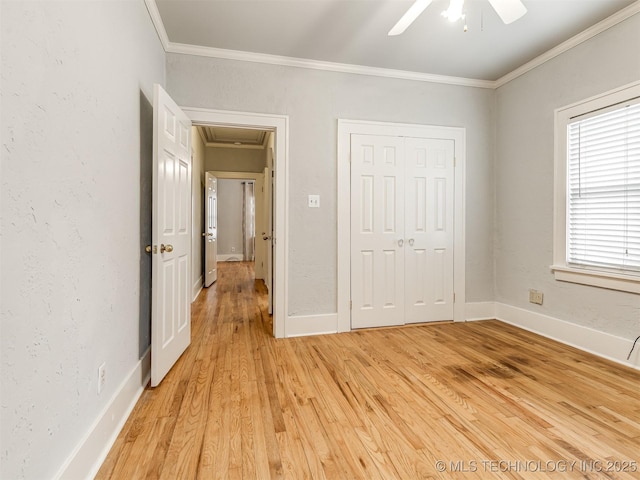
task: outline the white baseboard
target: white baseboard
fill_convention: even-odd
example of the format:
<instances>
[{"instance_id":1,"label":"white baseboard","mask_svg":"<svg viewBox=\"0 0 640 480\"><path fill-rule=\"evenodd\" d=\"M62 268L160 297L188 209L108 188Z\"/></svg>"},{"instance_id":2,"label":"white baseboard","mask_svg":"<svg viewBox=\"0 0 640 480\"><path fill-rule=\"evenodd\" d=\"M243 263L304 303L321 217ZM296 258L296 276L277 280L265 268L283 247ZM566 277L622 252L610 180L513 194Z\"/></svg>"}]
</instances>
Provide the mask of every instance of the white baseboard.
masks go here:
<instances>
[{"instance_id":1,"label":"white baseboard","mask_svg":"<svg viewBox=\"0 0 640 480\"><path fill-rule=\"evenodd\" d=\"M633 341L536 312L496 302L471 302L465 304L465 315L466 321L497 319L503 322L532 332L627 366L640 370L640 340L630 360L625 359L631 349ZM285 323L285 337L291 337L337 333L337 314L294 316L288 317Z\"/></svg>"},{"instance_id":2,"label":"white baseboard","mask_svg":"<svg viewBox=\"0 0 640 480\"><path fill-rule=\"evenodd\" d=\"M142 393L150 378L150 349L148 349L128 377L124 380L107 405L90 428L88 432L65 462L54 478L75 480L82 479L93 479L98 471Z\"/></svg>"},{"instance_id":3,"label":"white baseboard","mask_svg":"<svg viewBox=\"0 0 640 480\"><path fill-rule=\"evenodd\" d=\"M216 259L218 262L233 261L243 261L243 256L244 255L235 253L233 254L217 254Z\"/></svg>"},{"instance_id":4,"label":"white baseboard","mask_svg":"<svg viewBox=\"0 0 640 480\"><path fill-rule=\"evenodd\" d=\"M501 321L549 338L635 369L640 370L640 348L637 346L630 360L625 359L631 349L633 341L587 327L579 325L528 310L500 303L495 303L495 317Z\"/></svg>"},{"instance_id":5,"label":"white baseboard","mask_svg":"<svg viewBox=\"0 0 640 480\"><path fill-rule=\"evenodd\" d=\"M331 314L316 315L302 316L289 316L285 322L285 337L291 337L315 335L337 333L337 313Z\"/></svg>"},{"instance_id":6,"label":"white baseboard","mask_svg":"<svg viewBox=\"0 0 640 480\"><path fill-rule=\"evenodd\" d=\"M288 317L285 327L285 337L291 337L322 334L337 333L338 329L337 323L338 317L338 313L332 314L301 316L292 316ZM465 303L465 320L469 321L495 319L495 302L475 302L475 303Z\"/></svg>"},{"instance_id":7,"label":"white baseboard","mask_svg":"<svg viewBox=\"0 0 640 480\"><path fill-rule=\"evenodd\" d=\"M468 321L487 320L496 318L495 309L495 302L469 302L465 304L465 320Z\"/></svg>"},{"instance_id":8,"label":"white baseboard","mask_svg":"<svg viewBox=\"0 0 640 480\"><path fill-rule=\"evenodd\" d=\"M203 277L202 274L194 284L193 283L192 290L192 295L193 293L192 301L195 301L196 299L203 287Z\"/></svg>"}]
</instances>

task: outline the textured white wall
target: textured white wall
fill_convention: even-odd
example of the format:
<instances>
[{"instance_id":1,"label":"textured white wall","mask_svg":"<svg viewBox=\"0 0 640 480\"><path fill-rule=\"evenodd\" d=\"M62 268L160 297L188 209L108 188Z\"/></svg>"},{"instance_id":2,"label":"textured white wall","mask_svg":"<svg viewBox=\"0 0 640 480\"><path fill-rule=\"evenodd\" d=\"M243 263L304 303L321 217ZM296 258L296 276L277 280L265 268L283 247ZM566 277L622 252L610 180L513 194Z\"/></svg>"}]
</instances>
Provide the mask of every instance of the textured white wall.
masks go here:
<instances>
[{"instance_id":1,"label":"textured white wall","mask_svg":"<svg viewBox=\"0 0 640 480\"><path fill-rule=\"evenodd\" d=\"M192 281L195 294L202 285L204 271L203 260L204 239L202 235L204 228L204 176L205 146L198 132L196 127L192 127L192 141L193 151L192 174L192 215L193 219L192 226Z\"/></svg>"},{"instance_id":2,"label":"textured white wall","mask_svg":"<svg viewBox=\"0 0 640 480\"><path fill-rule=\"evenodd\" d=\"M558 108L640 79L640 14L631 18L505 85L497 90L496 205L496 301L524 308L623 337L634 338L640 333L640 296L580 285L557 282L549 268L553 261L554 110ZM528 303L528 288L534 288L544 293L544 304L541 308Z\"/></svg>"},{"instance_id":3,"label":"textured white wall","mask_svg":"<svg viewBox=\"0 0 640 480\"><path fill-rule=\"evenodd\" d=\"M141 138L148 139L150 107L153 83L165 83L165 56L142 0L76 2L2 2L1 30L2 54L2 147L2 165L1 338L2 381L0 477L4 479L46 479L54 476L140 359L140 336L150 328L139 320L140 202L140 158L151 146L141 144ZM97 367L105 360L107 365L106 385L100 397L97 393Z\"/></svg>"},{"instance_id":4,"label":"textured white wall","mask_svg":"<svg viewBox=\"0 0 640 480\"><path fill-rule=\"evenodd\" d=\"M341 118L467 127L467 221L466 225L467 249L466 287L468 301L493 300L493 260L492 256L494 205L493 164L493 120L494 92L490 90L364 76L174 54L167 54L167 90L179 105L217 109L289 115L290 125L289 230L289 315L336 313L337 263L336 200L337 196L336 165L337 119ZM313 211L306 206L309 193L321 195L321 208Z\"/></svg>"}]
</instances>

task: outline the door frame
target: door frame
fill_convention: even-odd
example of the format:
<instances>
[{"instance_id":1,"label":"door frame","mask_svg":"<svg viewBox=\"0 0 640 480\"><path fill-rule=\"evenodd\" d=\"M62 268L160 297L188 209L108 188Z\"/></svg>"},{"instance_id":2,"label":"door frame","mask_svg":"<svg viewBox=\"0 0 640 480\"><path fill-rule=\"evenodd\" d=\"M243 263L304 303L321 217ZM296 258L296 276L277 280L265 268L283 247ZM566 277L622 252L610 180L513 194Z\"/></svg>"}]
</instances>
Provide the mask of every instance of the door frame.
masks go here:
<instances>
[{"instance_id":1,"label":"door frame","mask_svg":"<svg viewBox=\"0 0 640 480\"><path fill-rule=\"evenodd\" d=\"M195 125L209 125L252 129L270 130L275 133L274 180L276 193L274 205L274 237L275 261L273 270L274 280L277 286L273 300L273 335L277 338L285 338L285 323L288 316L288 216L288 189L289 121L288 116L245 112L239 112L189 107L180 107Z\"/></svg>"},{"instance_id":2,"label":"door frame","mask_svg":"<svg viewBox=\"0 0 640 480\"><path fill-rule=\"evenodd\" d=\"M264 181L264 173L252 172L234 172L228 171L210 170L205 172L207 172L212 174L220 180L246 180L253 181L257 184ZM255 261L257 265L257 248L255 249L256 256ZM256 232L256 243L258 238L258 234ZM254 227L256 227L255 220L254 221Z\"/></svg>"},{"instance_id":3,"label":"door frame","mask_svg":"<svg viewBox=\"0 0 640 480\"><path fill-rule=\"evenodd\" d=\"M398 136L403 137L432 138L453 140L455 144L455 154L454 183L455 187L454 212L454 321L464 321L466 296L465 291L465 192L466 180L465 176L466 156L466 129L462 127L453 127L338 119L337 183L338 196L337 201L337 301L338 332L351 331L351 239L350 229L351 203L351 169L350 154L351 134Z\"/></svg>"}]
</instances>

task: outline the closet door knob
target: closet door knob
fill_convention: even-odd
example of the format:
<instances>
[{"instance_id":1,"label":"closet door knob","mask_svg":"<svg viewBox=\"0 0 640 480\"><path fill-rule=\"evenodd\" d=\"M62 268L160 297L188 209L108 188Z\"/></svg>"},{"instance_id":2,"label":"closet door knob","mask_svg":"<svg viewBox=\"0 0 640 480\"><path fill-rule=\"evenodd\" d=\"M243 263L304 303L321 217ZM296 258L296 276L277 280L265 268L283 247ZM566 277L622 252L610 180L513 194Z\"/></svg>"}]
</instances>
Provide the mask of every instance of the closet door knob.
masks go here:
<instances>
[{"instance_id":1,"label":"closet door knob","mask_svg":"<svg viewBox=\"0 0 640 480\"><path fill-rule=\"evenodd\" d=\"M399 239L398 241L398 245L399 247L403 247L404 243L404 240L403 239Z\"/></svg>"}]
</instances>

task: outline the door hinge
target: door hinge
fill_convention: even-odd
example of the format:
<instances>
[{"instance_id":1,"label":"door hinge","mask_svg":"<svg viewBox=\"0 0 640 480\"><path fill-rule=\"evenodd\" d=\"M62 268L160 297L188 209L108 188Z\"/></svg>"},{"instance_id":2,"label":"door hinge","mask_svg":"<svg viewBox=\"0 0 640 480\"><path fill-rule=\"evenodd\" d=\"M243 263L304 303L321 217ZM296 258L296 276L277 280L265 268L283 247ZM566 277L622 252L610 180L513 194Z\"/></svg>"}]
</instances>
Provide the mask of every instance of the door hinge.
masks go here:
<instances>
[{"instance_id":1,"label":"door hinge","mask_svg":"<svg viewBox=\"0 0 640 480\"><path fill-rule=\"evenodd\" d=\"M456 295L454 292L453 294L453 302L454 304L456 299Z\"/></svg>"},{"instance_id":2,"label":"door hinge","mask_svg":"<svg viewBox=\"0 0 640 480\"><path fill-rule=\"evenodd\" d=\"M350 300L350 310L352 310L352 306L353 304L352 300Z\"/></svg>"},{"instance_id":3,"label":"door hinge","mask_svg":"<svg viewBox=\"0 0 640 480\"><path fill-rule=\"evenodd\" d=\"M454 157L453 160L453 165L455 169L457 162L457 161L456 157Z\"/></svg>"}]
</instances>

